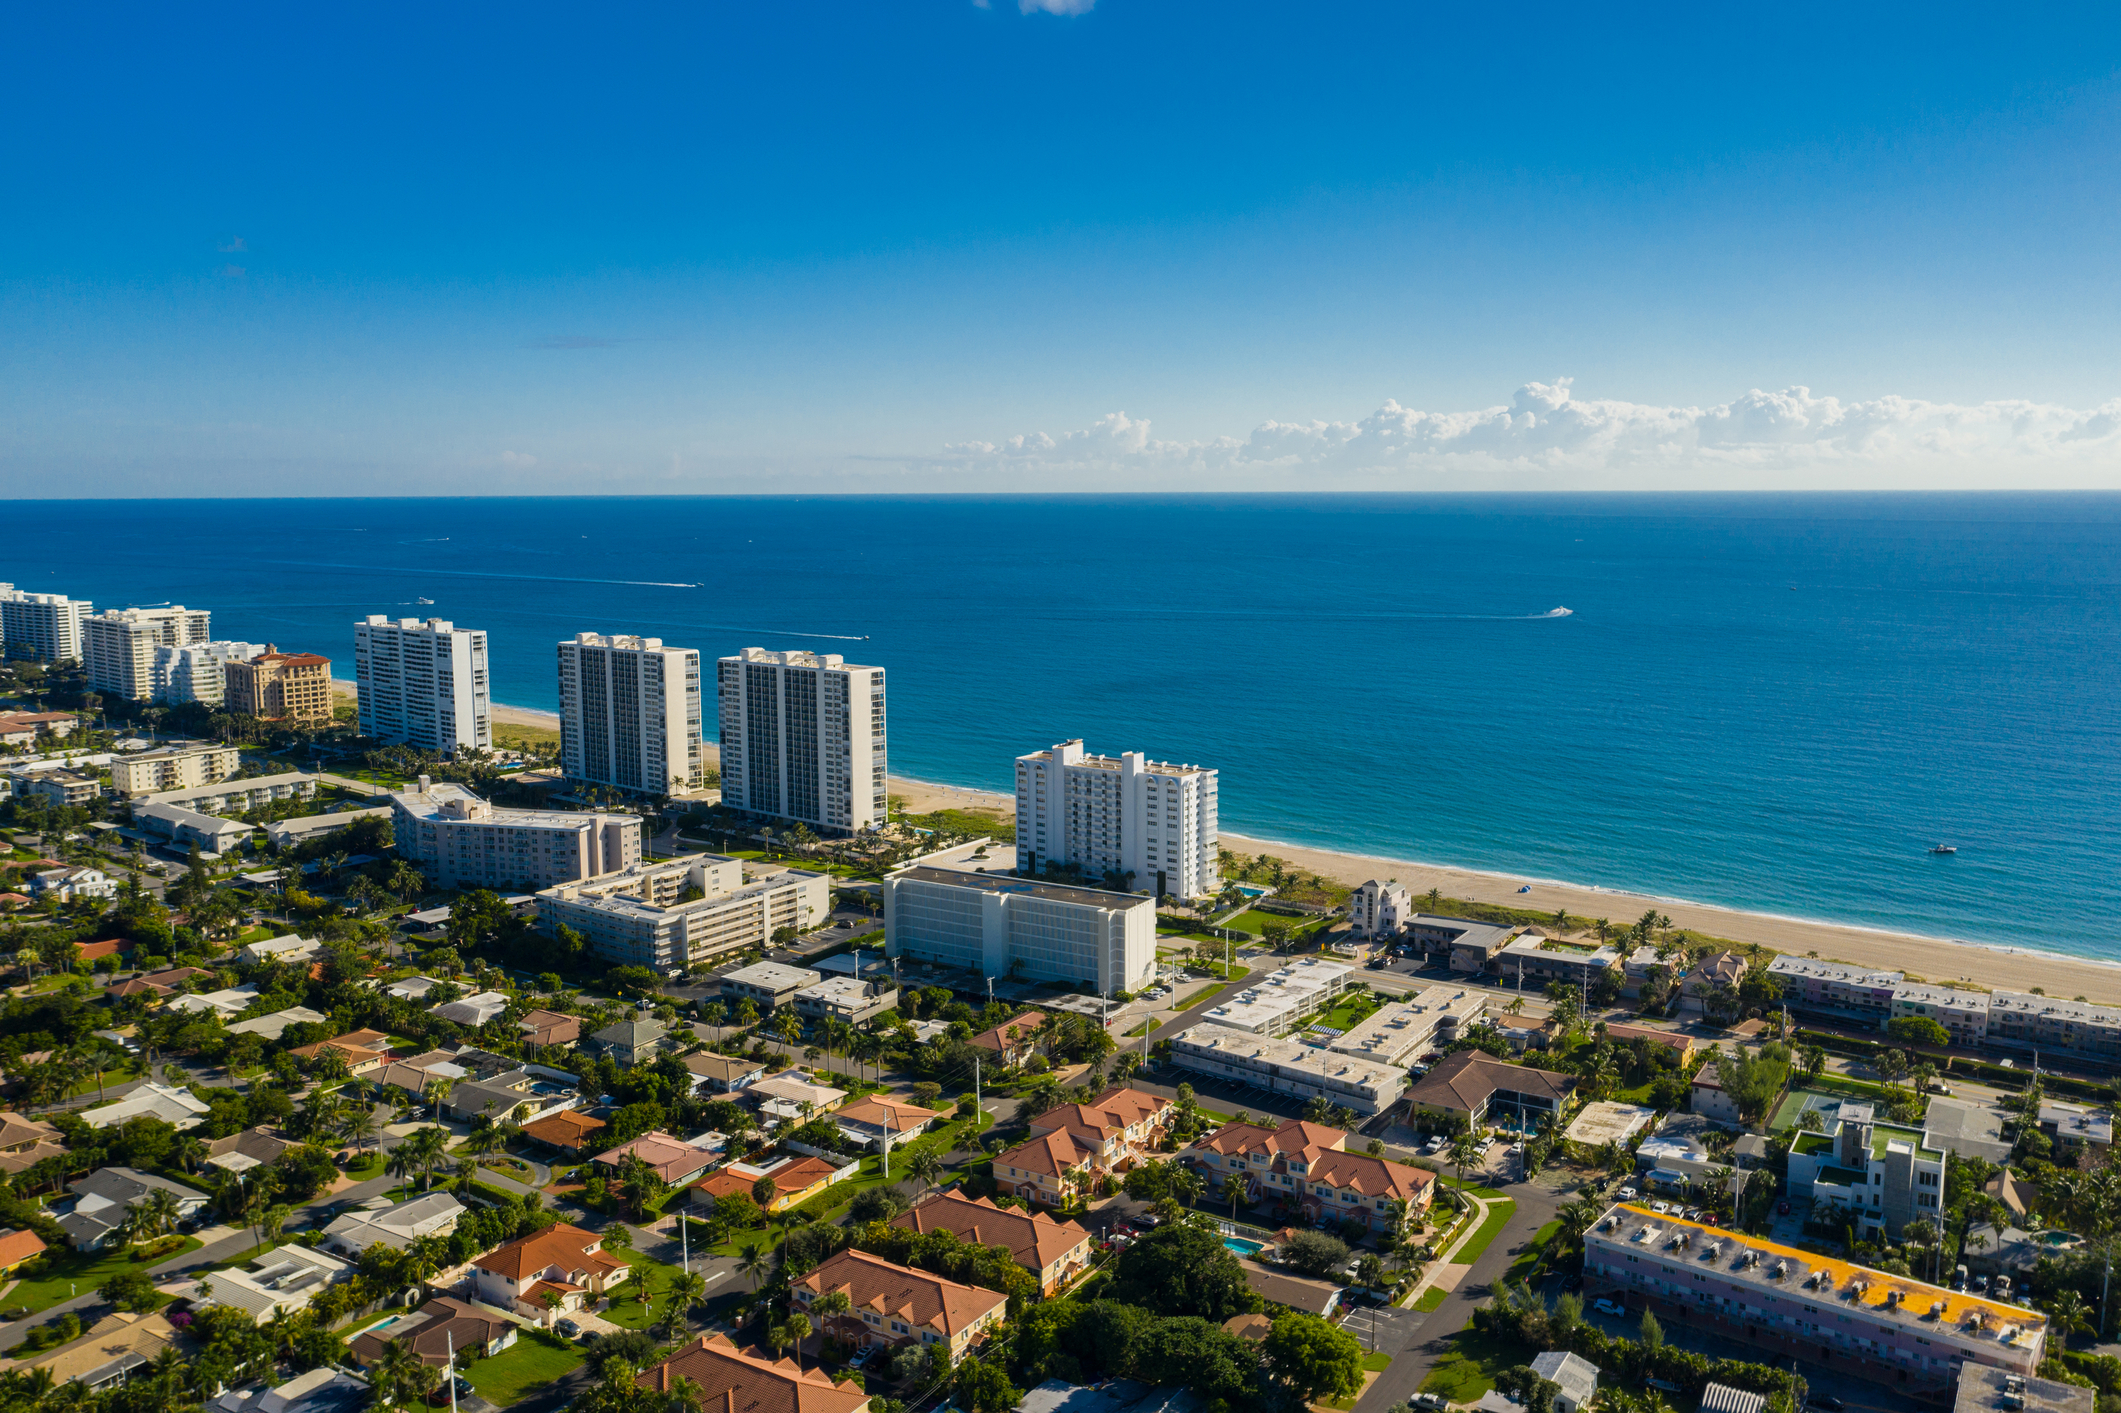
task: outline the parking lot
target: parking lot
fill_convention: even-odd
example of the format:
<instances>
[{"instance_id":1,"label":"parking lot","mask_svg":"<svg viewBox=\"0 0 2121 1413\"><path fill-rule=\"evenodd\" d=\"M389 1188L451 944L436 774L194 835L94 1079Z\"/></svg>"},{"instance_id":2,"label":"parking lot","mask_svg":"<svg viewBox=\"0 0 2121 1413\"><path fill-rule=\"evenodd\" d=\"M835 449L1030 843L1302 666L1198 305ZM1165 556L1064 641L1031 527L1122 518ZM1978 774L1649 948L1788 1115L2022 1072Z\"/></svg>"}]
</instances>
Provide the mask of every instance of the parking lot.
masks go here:
<instances>
[{"instance_id":1,"label":"parking lot","mask_svg":"<svg viewBox=\"0 0 2121 1413\"><path fill-rule=\"evenodd\" d=\"M1391 1307L1360 1304L1347 1308L1339 1321L1341 1327L1356 1338L1366 1352L1382 1350L1395 1353L1402 1348L1408 1335L1421 1318L1416 1311Z\"/></svg>"}]
</instances>

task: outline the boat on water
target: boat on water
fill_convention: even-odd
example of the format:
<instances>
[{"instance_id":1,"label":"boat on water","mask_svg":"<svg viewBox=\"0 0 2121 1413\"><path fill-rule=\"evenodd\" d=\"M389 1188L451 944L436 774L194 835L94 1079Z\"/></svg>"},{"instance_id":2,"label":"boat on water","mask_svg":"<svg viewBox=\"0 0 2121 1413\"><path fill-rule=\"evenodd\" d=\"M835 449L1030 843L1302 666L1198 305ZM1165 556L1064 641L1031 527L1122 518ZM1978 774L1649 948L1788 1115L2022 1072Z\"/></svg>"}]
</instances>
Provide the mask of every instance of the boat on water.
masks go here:
<instances>
[{"instance_id":1,"label":"boat on water","mask_svg":"<svg viewBox=\"0 0 2121 1413\"><path fill-rule=\"evenodd\" d=\"M416 597L416 603L420 605L431 605L435 602L433 599L425 597Z\"/></svg>"},{"instance_id":2,"label":"boat on water","mask_svg":"<svg viewBox=\"0 0 2121 1413\"><path fill-rule=\"evenodd\" d=\"M1958 850L1955 846L1943 843L1939 843L1931 848L1929 852L1935 855L1949 855L1956 854Z\"/></svg>"}]
</instances>

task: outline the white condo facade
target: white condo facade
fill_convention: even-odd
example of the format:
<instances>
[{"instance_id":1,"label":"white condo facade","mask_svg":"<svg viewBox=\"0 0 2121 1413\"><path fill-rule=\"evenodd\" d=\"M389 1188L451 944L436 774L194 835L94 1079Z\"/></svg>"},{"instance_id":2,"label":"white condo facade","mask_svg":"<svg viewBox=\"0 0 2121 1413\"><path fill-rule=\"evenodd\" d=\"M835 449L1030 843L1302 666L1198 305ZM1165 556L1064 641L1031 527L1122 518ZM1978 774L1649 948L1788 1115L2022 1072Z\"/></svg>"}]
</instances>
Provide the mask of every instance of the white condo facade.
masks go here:
<instances>
[{"instance_id":1,"label":"white condo facade","mask_svg":"<svg viewBox=\"0 0 2121 1413\"><path fill-rule=\"evenodd\" d=\"M1009 875L917 866L888 875L884 881L884 918L888 953L959 968L986 977L1012 976L1025 981L1066 981L1106 995L1145 986L1155 975L1155 904L1148 896L1073 887Z\"/></svg>"},{"instance_id":2,"label":"white condo facade","mask_svg":"<svg viewBox=\"0 0 2121 1413\"><path fill-rule=\"evenodd\" d=\"M159 645L154 648L151 672L153 700L176 705L194 702L217 707L227 702L226 664L251 660L267 651L266 645L227 640L178 645Z\"/></svg>"},{"instance_id":3,"label":"white condo facade","mask_svg":"<svg viewBox=\"0 0 2121 1413\"><path fill-rule=\"evenodd\" d=\"M630 815L497 808L462 787L421 776L415 789L391 794L396 852L416 865L434 886L537 890L634 867L641 860L641 819Z\"/></svg>"},{"instance_id":4,"label":"white condo facade","mask_svg":"<svg viewBox=\"0 0 2121 1413\"><path fill-rule=\"evenodd\" d=\"M717 663L718 714L723 803L748 813L803 822L837 832L852 832L882 824L886 818L888 761L884 669L845 663L839 655L796 651L776 652L753 647Z\"/></svg>"},{"instance_id":5,"label":"white condo facade","mask_svg":"<svg viewBox=\"0 0 2121 1413\"><path fill-rule=\"evenodd\" d=\"M702 697L698 651L664 646L662 639L584 632L558 645L558 675L561 723L561 764L567 778L653 794L673 794L699 787L702 777Z\"/></svg>"},{"instance_id":6,"label":"white condo facade","mask_svg":"<svg viewBox=\"0 0 2121 1413\"><path fill-rule=\"evenodd\" d=\"M484 631L459 628L446 619L393 619L372 614L356 627L356 670L360 729L364 735L445 753L467 748L484 750L492 748L487 636Z\"/></svg>"},{"instance_id":7,"label":"white condo facade","mask_svg":"<svg viewBox=\"0 0 2121 1413\"><path fill-rule=\"evenodd\" d=\"M563 924L582 934L593 953L610 962L645 966L667 975L690 966L715 965L746 950L764 950L781 927L808 929L831 913L831 875L792 869L764 872L747 879L742 861L715 855L694 855L554 886L536 894L540 922L552 930Z\"/></svg>"},{"instance_id":8,"label":"white condo facade","mask_svg":"<svg viewBox=\"0 0 2121 1413\"><path fill-rule=\"evenodd\" d=\"M1018 871L1037 876L1049 864L1076 866L1089 876L1126 875L1129 887L1160 896L1199 897L1214 893L1221 885L1216 873L1218 834L1218 775L1212 768L1151 761L1137 751L1114 757L1088 754L1079 738L1016 759Z\"/></svg>"},{"instance_id":9,"label":"white condo facade","mask_svg":"<svg viewBox=\"0 0 2121 1413\"><path fill-rule=\"evenodd\" d=\"M240 751L237 747L202 744L113 757L110 768L113 790L122 797L130 798L218 784L235 776L241 767Z\"/></svg>"},{"instance_id":10,"label":"white condo facade","mask_svg":"<svg viewBox=\"0 0 2121 1413\"><path fill-rule=\"evenodd\" d=\"M174 606L112 610L84 619L81 625L88 681L91 690L136 701L146 701L155 698L157 649L189 646L210 641L210 611Z\"/></svg>"},{"instance_id":11,"label":"white condo facade","mask_svg":"<svg viewBox=\"0 0 2121 1413\"><path fill-rule=\"evenodd\" d=\"M1367 939L1396 937L1416 914L1417 910L1409 890L1395 880L1380 881L1372 879L1352 891L1349 900L1350 930L1355 937Z\"/></svg>"},{"instance_id":12,"label":"white condo facade","mask_svg":"<svg viewBox=\"0 0 2121 1413\"><path fill-rule=\"evenodd\" d=\"M11 584L0 583L0 639L7 657L47 662L84 661L81 622L94 611L91 601L72 600L61 594L23 592Z\"/></svg>"}]
</instances>

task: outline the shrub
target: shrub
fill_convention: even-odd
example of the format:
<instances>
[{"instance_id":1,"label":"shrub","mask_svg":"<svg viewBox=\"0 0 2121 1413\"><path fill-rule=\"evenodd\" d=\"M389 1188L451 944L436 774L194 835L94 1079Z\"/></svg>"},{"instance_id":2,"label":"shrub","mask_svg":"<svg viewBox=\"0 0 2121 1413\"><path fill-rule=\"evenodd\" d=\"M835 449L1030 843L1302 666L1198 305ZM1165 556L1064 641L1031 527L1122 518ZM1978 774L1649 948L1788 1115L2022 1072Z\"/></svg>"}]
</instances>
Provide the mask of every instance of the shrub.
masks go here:
<instances>
[{"instance_id":1,"label":"shrub","mask_svg":"<svg viewBox=\"0 0 2121 1413\"><path fill-rule=\"evenodd\" d=\"M1349 1255L1349 1248L1343 1241L1322 1232L1298 1231L1280 1245L1279 1254L1289 1264L1307 1275L1322 1276L1345 1265Z\"/></svg>"}]
</instances>

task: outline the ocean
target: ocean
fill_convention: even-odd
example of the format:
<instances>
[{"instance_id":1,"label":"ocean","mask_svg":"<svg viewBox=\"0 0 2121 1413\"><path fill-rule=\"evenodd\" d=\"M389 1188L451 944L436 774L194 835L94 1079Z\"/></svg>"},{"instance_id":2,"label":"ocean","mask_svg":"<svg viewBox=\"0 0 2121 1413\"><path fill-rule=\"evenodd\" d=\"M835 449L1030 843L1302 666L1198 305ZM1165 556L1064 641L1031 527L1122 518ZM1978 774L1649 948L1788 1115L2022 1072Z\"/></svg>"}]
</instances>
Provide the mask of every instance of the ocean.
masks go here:
<instances>
[{"instance_id":1,"label":"ocean","mask_svg":"<svg viewBox=\"0 0 2121 1413\"><path fill-rule=\"evenodd\" d=\"M354 621L369 612L440 617L489 631L496 702L554 709L554 643L583 629L659 636L713 658L752 645L825 651L887 668L893 772L938 782L1008 790L1014 756L1063 739L1219 767L1224 828L1269 839L1619 888L1786 915L2121 960L2116 804L2121 795L2121 693L2113 666L2121 610L2121 495L1806 494L479 499L22 502L0 578L113 606L173 601L213 610L215 634L327 654L351 677Z\"/></svg>"}]
</instances>

